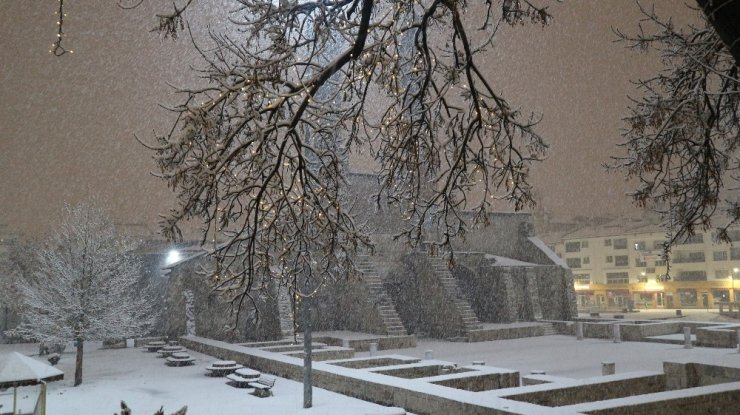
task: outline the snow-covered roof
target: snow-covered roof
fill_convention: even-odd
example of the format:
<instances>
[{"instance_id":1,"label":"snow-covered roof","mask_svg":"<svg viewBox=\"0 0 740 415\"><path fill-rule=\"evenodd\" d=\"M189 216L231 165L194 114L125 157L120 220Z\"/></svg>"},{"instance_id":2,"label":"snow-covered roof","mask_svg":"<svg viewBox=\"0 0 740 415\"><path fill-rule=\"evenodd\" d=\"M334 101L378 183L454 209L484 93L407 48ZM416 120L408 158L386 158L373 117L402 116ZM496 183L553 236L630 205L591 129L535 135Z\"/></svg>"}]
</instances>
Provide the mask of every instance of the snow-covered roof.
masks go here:
<instances>
[{"instance_id":1,"label":"snow-covered roof","mask_svg":"<svg viewBox=\"0 0 740 415\"><path fill-rule=\"evenodd\" d=\"M0 387L20 386L37 384L43 381L48 381L61 380L64 374L62 371L17 352L13 352L0 355Z\"/></svg>"},{"instance_id":2,"label":"snow-covered roof","mask_svg":"<svg viewBox=\"0 0 740 415\"><path fill-rule=\"evenodd\" d=\"M539 264L521 261L516 259L490 254L485 254L485 259L492 259L495 261L493 266L503 266L507 267L518 266L538 266Z\"/></svg>"},{"instance_id":3,"label":"snow-covered roof","mask_svg":"<svg viewBox=\"0 0 740 415\"><path fill-rule=\"evenodd\" d=\"M536 237L529 237L528 240L532 243L538 248L555 264L562 267L567 268L567 264L562 258L558 257L556 253L549 248L542 240Z\"/></svg>"}]
</instances>

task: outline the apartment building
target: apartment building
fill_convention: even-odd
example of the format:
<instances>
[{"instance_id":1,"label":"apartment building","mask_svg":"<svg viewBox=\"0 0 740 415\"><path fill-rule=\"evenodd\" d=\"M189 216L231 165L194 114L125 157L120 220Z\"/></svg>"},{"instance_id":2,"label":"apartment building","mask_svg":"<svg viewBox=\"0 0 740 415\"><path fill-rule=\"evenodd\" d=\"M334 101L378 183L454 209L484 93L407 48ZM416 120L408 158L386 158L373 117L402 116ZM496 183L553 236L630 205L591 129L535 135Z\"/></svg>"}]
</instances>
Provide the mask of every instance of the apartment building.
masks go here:
<instances>
[{"instance_id":1,"label":"apartment building","mask_svg":"<svg viewBox=\"0 0 740 415\"><path fill-rule=\"evenodd\" d=\"M597 308L716 308L720 303L739 302L735 295L740 293L740 254L740 226L730 230L731 244L716 243L711 232L699 232L671 248L669 270L663 256L666 230L656 225L643 223L639 220L618 220L599 226L582 228L566 235L554 246L555 251L573 271L578 305L580 309Z\"/></svg>"}]
</instances>

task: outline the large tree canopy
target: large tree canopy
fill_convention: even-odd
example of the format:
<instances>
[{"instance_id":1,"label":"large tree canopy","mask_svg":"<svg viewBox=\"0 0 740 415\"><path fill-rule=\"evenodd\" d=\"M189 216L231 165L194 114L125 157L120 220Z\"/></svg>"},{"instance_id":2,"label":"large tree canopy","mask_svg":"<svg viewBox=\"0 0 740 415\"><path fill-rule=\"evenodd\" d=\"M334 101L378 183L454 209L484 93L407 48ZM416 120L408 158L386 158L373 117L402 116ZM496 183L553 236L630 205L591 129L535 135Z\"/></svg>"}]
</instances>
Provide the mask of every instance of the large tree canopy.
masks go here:
<instances>
[{"instance_id":1,"label":"large tree canopy","mask_svg":"<svg viewBox=\"0 0 740 415\"><path fill-rule=\"evenodd\" d=\"M278 277L298 291L296 276L313 281L307 295L325 282L351 271L355 250L372 244L365 229L358 223L346 190L347 159L358 150L371 154L379 182L378 203L391 202L408 222L396 235L412 243L421 240L424 221L436 223L442 231L438 245L448 245L469 226L460 217L461 210L477 211L476 222L483 223L498 201L510 202L516 210L533 203L528 178L530 165L544 156L546 145L533 128L538 118L512 108L500 93L501 87L477 64L479 55L495 47L495 35L508 26L528 22L544 25L550 17L545 10L525 0L485 1L397 1L379 0L291 1L237 0L238 9L229 16L231 27L212 29L210 44L196 46L206 64L198 72L208 84L179 89L183 101L171 109L179 115L171 131L150 144L164 179L178 194L179 204L167 217L163 227L167 236L178 237L178 226L185 218L198 217L206 223L205 238L216 241L215 252L218 262L212 275L221 287L233 291L235 304L240 305L260 276ZM175 35L182 25L182 6L171 15L161 17L161 29Z\"/></svg>"}]
</instances>

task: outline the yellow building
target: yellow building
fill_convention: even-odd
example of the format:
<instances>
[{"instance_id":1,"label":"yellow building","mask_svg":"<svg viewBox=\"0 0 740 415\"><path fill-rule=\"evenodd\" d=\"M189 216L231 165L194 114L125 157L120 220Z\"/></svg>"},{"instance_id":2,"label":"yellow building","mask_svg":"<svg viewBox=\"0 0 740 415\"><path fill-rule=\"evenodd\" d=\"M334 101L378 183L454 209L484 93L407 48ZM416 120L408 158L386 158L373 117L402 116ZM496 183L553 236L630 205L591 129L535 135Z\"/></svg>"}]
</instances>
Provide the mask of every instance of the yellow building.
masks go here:
<instances>
[{"instance_id":1,"label":"yellow building","mask_svg":"<svg viewBox=\"0 0 740 415\"><path fill-rule=\"evenodd\" d=\"M557 254L563 259L573 272L578 305L579 309L666 308L717 308L721 303L737 302L736 293L740 294L740 270L740 226L729 231L733 244L715 243L711 233L698 231L694 236L671 248L669 270L663 257L663 245L667 238L665 230L661 227L634 220L621 220L598 226L579 229L564 236L554 247Z\"/></svg>"}]
</instances>

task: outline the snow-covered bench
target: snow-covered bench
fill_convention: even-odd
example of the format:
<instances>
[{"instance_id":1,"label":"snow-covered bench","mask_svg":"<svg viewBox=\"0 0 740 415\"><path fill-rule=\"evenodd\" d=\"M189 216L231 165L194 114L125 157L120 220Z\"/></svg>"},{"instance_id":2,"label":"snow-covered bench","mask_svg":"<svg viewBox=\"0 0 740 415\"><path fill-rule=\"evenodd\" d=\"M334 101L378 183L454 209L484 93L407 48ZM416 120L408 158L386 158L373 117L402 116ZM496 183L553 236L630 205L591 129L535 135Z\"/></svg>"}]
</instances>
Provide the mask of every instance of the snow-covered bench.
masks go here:
<instances>
[{"instance_id":1,"label":"snow-covered bench","mask_svg":"<svg viewBox=\"0 0 740 415\"><path fill-rule=\"evenodd\" d=\"M209 366L205 368L209 375L212 376L221 377L233 373L237 370L243 368L243 365L238 364L234 361L215 361Z\"/></svg>"},{"instance_id":2,"label":"snow-covered bench","mask_svg":"<svg viewBox=\"0 0 740 415\"><path fill-rule=\"evenodd\" d=\"M262 375L258 371L247 368L242 368L235 371L235 372L228 375L225 377L230 381L226 383L238 388L248 388L250 382L254 382Z\"/></svg>"},{"instance_id":3,"label":"snow-covered bench","mask_svg":"<svg viewBox=\"0 0 740 415\"><path fill-rule=\"evenodd\" d=\"M149 343L147 343L144 347L150 352L156 352L166 345L167 344L163 341L153 341Z\"/></svg>"},{"instance_id":4,"label":"snow-covered bench","mask_svg":"<svg viewBox=\"0 0 740 415\"><path fill-rule=\"evenodd\" d=\"M260 397L268 397L272 395L271 389L274 385L276 380L274 377L266 376L262 375L256 380L248 383L248 386L254 388L253 395Z\"/></svg>"},{"instance_id":5,"label":"snow-covered bench","mask_svg":"<svg viewBox=\"0 0 740 415\"><path fill-rule=\"evenodd\" d=\"M186 353L178 352L179 353L174 353L170 356L166 358L166 364L169 366L185 366L192 365L195 359L190 356L190 355Z\"/></svg>"},{"instance_id":6,"label":"snow-covered bench","mask_svg":"<svg viewBox=\"0 0 740 415\"><path fill-rule=\"evenodd\" d=\"M185 351L185 349L180 346L165 346L158 350L160 357L169 357L176 353L181 353Z\"/></svg>"}]
</instances>

